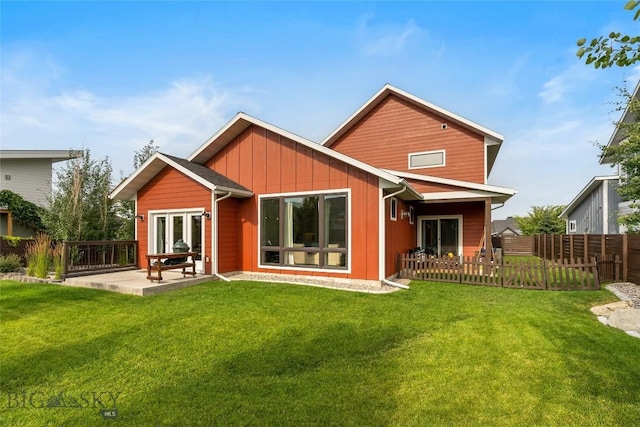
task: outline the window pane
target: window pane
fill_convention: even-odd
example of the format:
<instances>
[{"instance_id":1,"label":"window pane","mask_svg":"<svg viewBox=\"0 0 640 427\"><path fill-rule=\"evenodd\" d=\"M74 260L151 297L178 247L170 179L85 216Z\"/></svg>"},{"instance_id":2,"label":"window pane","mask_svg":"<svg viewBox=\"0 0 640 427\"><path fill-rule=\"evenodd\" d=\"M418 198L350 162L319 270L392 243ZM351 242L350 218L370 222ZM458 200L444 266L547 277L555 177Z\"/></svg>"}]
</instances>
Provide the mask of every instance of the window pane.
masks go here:
<instances>
[{"instance_id":1,"label":"window pane","mask_svg":"<svg viewBox=\"0 0 640 427\"><path fill-rule=\"evenodd\" d=\"M165 243L166 235L166 217L157 217L156 230L156 253L163 253L166 251L165 247L166 247Z\"/></svg>"},{"instance_id":2,"label":"window pane","mask_svg":"<svg viewBox=\"0 0 640 427\"><path fill-rule=\"evenodd\" d=\"M329 195L324 197L324 235L326 248L345 248L346 246L347 235L346 224L346 195Z\"/></svg>"},{"instance_id":3,"label":"window pane","mask_svg":"<svg viewBox=\"0 0 640 427\"><path fill-rule=\"evenodd\" d=\"M285 205L285 221L284 225L285 247L292 247L296 245L301 245L307 247L318 247L319 226L318 215L319 211L318 204L319 196L311 197L292 197L284 199Z\"/></svg>"},{"instance_id":4,"label":"window pane","mask_svg":"<svg viewBox=\"0 0 640 427\"><path fill-rule=\"evenodd\" d=\"M268 250L262 252L262 262L265 264L279 264L280 262L280 255L279 251L268 251Z\"/></svg>"},{"instance_id":5,"label":"window pane","mask_svg":"<svg viewBox=\"0 0 640 427\"><path fill-rule=\"evenodd\" d=\"M430 153L427 153L410 155L410 167L413 168L427 167L444 165L444 152L434 152Z\"/></svg>"},{"instance_id":6,"label":"window pane","mask_svg":"<svg viewBox=\"0 0 640 427\"><path fill-rule=\"evenodd\" d=\"M184 219L182 215L178 216L173 216L172 221L173 219L173 241L171 242L172 246L179 240L182 239L184 240L183 231L183 227Z\"/></svg>"},{"instance_id":7,"label":"window pane","mask_svg":"<svg viewBox=\"0 0 640 427\"><path fill-rule=\"evenodd\" d=\"M316 267L319 266L319 252L291 251L285 251L285 264L289 265L302 266L312 266Z\"/></svg>"},{"instance_id":8,"label":"window pane","mask_svg":"<svg viewBox=\"0 0 640 427\"><path fill-rule=\"evenodd\" d=\"M262 243L263 246L280 246L279 237L280 236L279 229L279 199L262 199L262 206Z\"/></svg>"},{"instance_id":9,"label":"window pane","mask_svg":"<svg viewBox=\"0 0 640 427\"><path fill-rule=\"evenodd\" d=\"M199 214L195 215L191 215L191 251L197 252L196 259L198 261L202 260L202 246L201 242L202 238L202 216Z\"/></svg>"},{"instance_id":10,"label":"window pane","mask_svg":"<svg viewBox=\"0 0 640 427\"><path fill-rule=\"evenodd\" d=\"M330 267L328 268L337 267L346 267L346 254L342 253L335 253L329 252L324 254L324 263L325 267Z\"/></svg>"}]
</instances>

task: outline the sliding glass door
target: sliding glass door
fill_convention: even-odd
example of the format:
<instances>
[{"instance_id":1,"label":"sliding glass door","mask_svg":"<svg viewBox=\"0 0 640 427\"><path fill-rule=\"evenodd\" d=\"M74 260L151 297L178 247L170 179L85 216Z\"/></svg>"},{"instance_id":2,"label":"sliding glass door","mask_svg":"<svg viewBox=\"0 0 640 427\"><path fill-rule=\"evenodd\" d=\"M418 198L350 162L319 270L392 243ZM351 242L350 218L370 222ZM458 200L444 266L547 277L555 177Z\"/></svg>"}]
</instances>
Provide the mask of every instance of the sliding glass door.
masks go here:
<instances>
[{"instance_id":1,"label":"sliding glass door","mask_svg":"<svg viewBox=\"0 0 640 427\"><path fill-rule=\"evenodd\" d=\"M449 216L445 217L418 217L418 246L424 249L426 254L441 257L449 254L458 255L462 255L463 250L462 245L462 216Z\"/></svg>"}]
</instances>

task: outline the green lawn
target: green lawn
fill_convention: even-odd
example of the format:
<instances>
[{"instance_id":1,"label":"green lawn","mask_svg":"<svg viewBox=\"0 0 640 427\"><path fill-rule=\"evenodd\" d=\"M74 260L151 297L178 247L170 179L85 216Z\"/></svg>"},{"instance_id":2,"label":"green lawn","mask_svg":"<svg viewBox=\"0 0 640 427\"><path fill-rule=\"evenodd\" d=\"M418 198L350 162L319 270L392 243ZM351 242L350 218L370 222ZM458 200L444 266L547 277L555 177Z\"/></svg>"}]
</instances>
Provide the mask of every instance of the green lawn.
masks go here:
<instances>
[{"instance_id":1,"label":"green lawn","mask_svg":"<svg viewBox=\"0 0 640 427\"><path fill-rule=\"evenodd\" d=\"M381 296L301 286L246 282L210 283L144 298L93 290L6 281L0 283L0 393L1 425L118 425L143 426L163 425L346 426L476 425L569 426L640 425L640 340L600 324L588 307L616 299L607 291L571 292L529 291L437 283L413 283L411 289ZM40 407L55 395L81 407ZM104 420L99 412L102 407L118 409L118 418Z\"/></svg>"}]
</instances>

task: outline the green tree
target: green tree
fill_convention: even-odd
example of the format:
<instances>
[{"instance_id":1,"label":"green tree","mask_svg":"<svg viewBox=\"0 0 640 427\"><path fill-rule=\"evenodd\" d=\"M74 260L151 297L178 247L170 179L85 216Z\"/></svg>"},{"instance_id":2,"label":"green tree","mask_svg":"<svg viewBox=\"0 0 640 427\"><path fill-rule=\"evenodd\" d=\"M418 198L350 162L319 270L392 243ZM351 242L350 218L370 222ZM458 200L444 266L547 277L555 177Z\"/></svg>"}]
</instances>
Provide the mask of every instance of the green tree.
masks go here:
<instances>
[{"instance_id":1,"label":"green tree","mask_svg":"<svg viewBox=\"0 0 640 427\"><path fill-rule=\"evenodd\" d=\"M129 200L125 201L115 201L117 214L120 223L118 228L117 237L120 240L133 240L135 235L135 202ZM141 166L158 151L159 147L154 144L154 140L152 138L141 150L135 151L133 164L135 169L137 169Z\"/></svg>"},{"instance_id":2,"label":"green tree","mask_svg":"<svg viewBox=\"0 0 640 427\"><path fill-rule=\"evenodd\" d=\"M113 201L108 197L112 187L112 167L108 157L101 161L97 161L91 158L90 150L86 149L82 157L70 160L56 174L56 182L49 208L45 212L43 216L43 222L55 240L109 240L115 238L118 222L116 216Z\"/></svg>"},{"instance_id":3,"label":"green tree","mask_svg":"<svg viewBox=\"0 0 640 427\"><path fill-rule=\"evenodd\" d=\"M559 217L560 213L564 210L565 206L559 205L549 205L547 206L532 206L528 216L516 216L515 219L520 229L524 235L547 234L564 234L566 229L565 224L565 220Z\"/></svg>"},{"instance_id":4,"label":"green tree","mask_svg":"<svg viewBox=\"0 0 640 427\"><path fill-rule=\"evenodd\" d=\"M611 32L608 37L602 36L592 39L587 45L587 38L582 38L577 41L578 48L576 55L581 59L586 56L586 64L591 64L596 68L607 68L614 65L622 67L631 65L640 60L640 36L636 35L623 35L619 32ZM623 8L631 12L635 11L633 18L636 22L640 17L640 1L634 0L629 0Z\"/></svg>"}]
</instances>

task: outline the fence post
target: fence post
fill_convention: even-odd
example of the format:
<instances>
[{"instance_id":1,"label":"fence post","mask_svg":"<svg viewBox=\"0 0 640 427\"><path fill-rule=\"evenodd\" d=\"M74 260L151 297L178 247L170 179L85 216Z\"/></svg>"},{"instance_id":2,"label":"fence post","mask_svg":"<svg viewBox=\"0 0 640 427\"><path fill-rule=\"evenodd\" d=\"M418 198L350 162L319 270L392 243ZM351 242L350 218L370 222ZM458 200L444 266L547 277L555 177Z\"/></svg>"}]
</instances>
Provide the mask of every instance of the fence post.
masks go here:
<instances>
[{"instance_id":1,"label":"fence post","mask_svg":"<svg viewBox=\"0 0 640 427\"><path fill-rule=\"evenodd\" d=\"M68 273L68 258L69 260L68 253L68 245L66 241L63 241L63 271L62 280L65 280L66 276Z\"/></svg>"},{"instance_id":2,"label":"fence post","mask_svg":"<svg viewBox=\"0 0 640 427\"><path fill-rule=\"evenodd\" d=\"M604 255L606 254L606 235L602 234L601 237L601 254Z\"/></svg>"},{"instance_id":3,"label":"fence post","mask_svg":"<svg viewBox=\"0 0 640 427\"><path fill-rule=\"evenodd\" d=\"M587 259L588 255L588 244L589 236L588 234L584 234L583 247L584 259Z\"/></svg>"},{"instance_id":4,"label":"fence post","mask_svg":"<svg viewBox=\"0 0 640 427\"><path fill-rule=\"evenodd\" d=\"M628 236L627 234L623 234L622 265L622 281L627 283L628 279L628 265L629 267L628 260Z\"/></svg>"}]
</instances>

